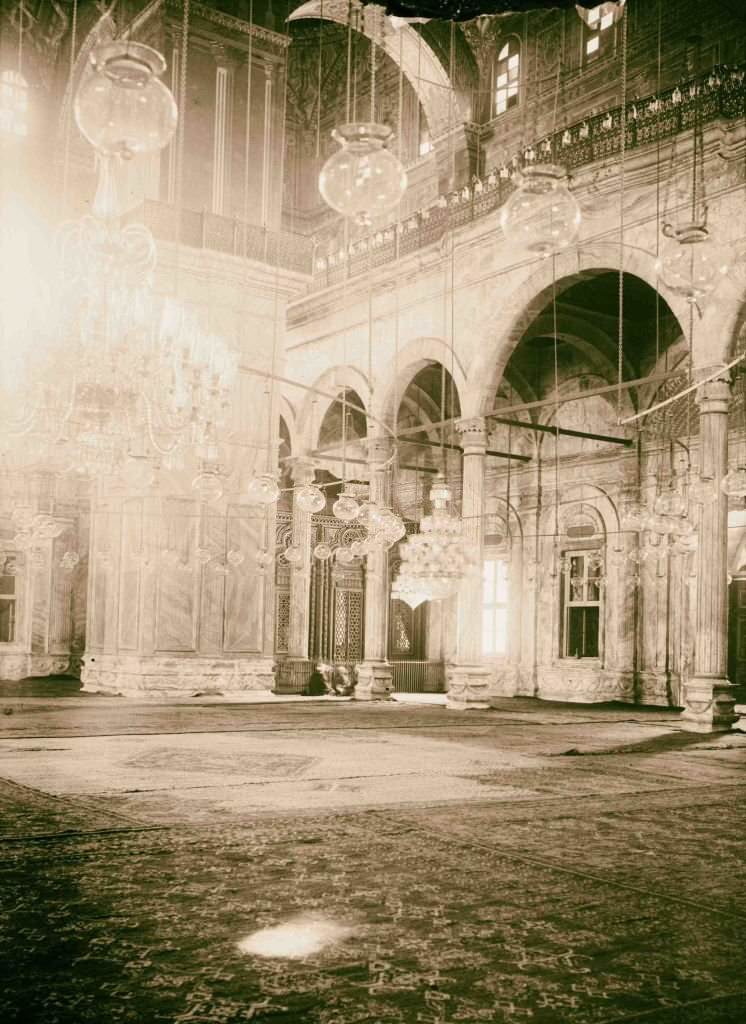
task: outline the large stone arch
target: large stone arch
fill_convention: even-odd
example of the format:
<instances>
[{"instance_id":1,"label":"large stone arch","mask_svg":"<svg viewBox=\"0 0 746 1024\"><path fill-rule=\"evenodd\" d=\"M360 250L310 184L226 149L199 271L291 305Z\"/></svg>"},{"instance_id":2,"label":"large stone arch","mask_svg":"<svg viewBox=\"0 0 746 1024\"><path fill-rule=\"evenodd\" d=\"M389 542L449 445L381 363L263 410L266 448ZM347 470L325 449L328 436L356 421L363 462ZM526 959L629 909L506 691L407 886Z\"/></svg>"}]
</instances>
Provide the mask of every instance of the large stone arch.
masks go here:
<instances>
[{"instance_id":1,"label":"large stone arch","mask_svg":"<svg viewBox=\"0 0 746 1024\"><path fill-rule=\"evenodd\" d=\"M496 391L511 355L534 320L552 299L554 293L557 297L585 276L595 276L605 273L619 271L618 247L616 253L612 246L597 249L589 247L560 253L553 259L542 260L529 266L523 278L506 297L498 312L488 312L479 331L482 342L478 357L470 369L468 386L465 396L464 415L481 415L491 410ZM635 247L627 247L624 253L623 269L625 273L636 276L655 290L659 290L654 255ZM663 295L684 334L689 335L689 308L685 300L677 296Z\"/></svg>"},{"instance_id":2,"label":"large stone arch","mask_svg":"<svg viewBox=\"0 0 746 1024\"><path fill-rule=\"evenodd\" d=\"M411 25L404 25L397 31L392 31L387 23L380 45L392 61L399 66L418 97L426 116L432 138L439 136L468 118L454 92L447 72L431 47ZM348 0L309 0L295 9L289 16L288 21L308 18L329 20L346 26L348 22ZM366 17L361 17L360 31L371 39Z\"/></svg>"},{"instance_id":3,"label":"large stone arch","mask_svg":"<svg viewBox=\"0 0 746 1024\"><path fill-rule=\"evenodd\" d=\"M430 363L438 363L444 366L453 379L462 415L464 408L464 396L467 384L466 374L463 365L454 354L452 348L442 339L431 337L413 339L400 351L395 364L377 385L376 390L378 399L374 404L375 412L391 429L395 428L399 404L407 386L420 370Z\"/></svg>"},{"instance_id":4,"label":"large stone arch","mask_svg":"<svg viewBox=\"0 0 746 1024\"><path fill-rule=\"evenodd\" d=\"M371 389L367 376L354 367L348 365L331 367L317 378L305 393L299 407L297 419L297 432L299 451L311 451L317 447L319 429L325 415L341 390L352 389L360 396L366 411L370 411L371 403Z\"/></svg>"}]
</instances>

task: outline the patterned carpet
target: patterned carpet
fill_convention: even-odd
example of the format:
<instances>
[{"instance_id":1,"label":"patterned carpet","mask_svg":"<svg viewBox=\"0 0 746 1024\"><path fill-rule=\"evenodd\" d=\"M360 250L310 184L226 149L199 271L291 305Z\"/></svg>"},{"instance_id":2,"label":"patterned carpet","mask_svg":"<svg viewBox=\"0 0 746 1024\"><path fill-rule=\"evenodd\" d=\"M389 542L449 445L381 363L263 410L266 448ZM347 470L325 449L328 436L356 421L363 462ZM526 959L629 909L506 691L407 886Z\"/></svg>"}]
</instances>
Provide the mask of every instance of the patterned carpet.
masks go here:
<instances>
[{"instance_id":1,"label":"patterned carpet","mask_svg":"<svg viewBox=\"0 0 746 1024\"><path fill-rule=\"evenodd\" d=\"M746 905L729 894L743 887L742 842L746 813L736 800L712 806L710 793L696 805L571 816L545 822L503 821L494 805L465 807L459 815L441 810L262 820L249 826L109 833L3 843L0 871L4 910L0 932L0 958L6 978L0 987L0 1021L21 1024L98 1024L103 1021L235 1024L245 1021L327 1024L475 1021L598 1024L631 1019L652 1022L736 1022L746 1019L744 964ZM355 930L348 940L302 960L275 960L240 953L236 944L248 934L302 914L322 915ZM716 868L696 856L717 825Z\"/></svg>"},{"instance_id":2,"label":"patterned carpet","mask_svg":"<svg viewBox=\"0 0 746 1024\"><path fill-rule=\"evenodd\" d=\"M17 781L0 780L0 1023L5 1024L449 1024L740 1024L746 1020L746 738L694 739L678 732L669 715L632 716L629 709L523 708L464 716L437 708L221 707L142 707L111 701L21 693L9 699L0 748L4 773ZM246 952L258 931L287 925L294 943L340 928L338 939L296 958ZM334 803L346 786L353 794L347 810ZM256 808L258 790L267 797L261 812Z\"/></svg>"}]
</instances>

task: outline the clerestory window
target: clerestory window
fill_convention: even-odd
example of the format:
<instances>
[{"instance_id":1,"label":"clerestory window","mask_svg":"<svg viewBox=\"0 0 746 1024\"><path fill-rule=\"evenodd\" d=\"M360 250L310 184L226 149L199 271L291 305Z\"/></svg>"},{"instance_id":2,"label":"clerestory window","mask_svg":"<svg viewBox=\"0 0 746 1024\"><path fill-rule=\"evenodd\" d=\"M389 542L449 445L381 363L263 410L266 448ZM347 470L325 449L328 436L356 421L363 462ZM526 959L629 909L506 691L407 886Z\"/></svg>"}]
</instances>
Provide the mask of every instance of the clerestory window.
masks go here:
<instances>
[{"instance_id":1,"label":"clerestory window","mask_svg":"<svg viewBox=\"0 0 746 1024\"><path fill-rule=\"evenodd\" d=\"M518 104L520 88L520 44L517 38L511 37L503 46L499 52L496 68L495 91L495 109L498 116Z\"/></svg>"}]
</instances>

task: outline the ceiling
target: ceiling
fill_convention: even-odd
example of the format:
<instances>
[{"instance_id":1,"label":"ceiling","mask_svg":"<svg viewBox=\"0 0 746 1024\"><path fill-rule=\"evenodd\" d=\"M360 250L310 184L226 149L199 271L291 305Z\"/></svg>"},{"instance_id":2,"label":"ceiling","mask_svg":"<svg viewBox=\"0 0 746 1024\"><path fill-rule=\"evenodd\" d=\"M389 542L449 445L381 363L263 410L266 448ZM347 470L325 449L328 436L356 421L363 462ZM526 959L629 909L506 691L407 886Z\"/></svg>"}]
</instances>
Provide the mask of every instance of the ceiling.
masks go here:
<instances>
[{"instance_id":1,"label":"ceiling","mask_svg":"<svg viewBox=\"0 0 746 1024\"><path fill-rule=\"evenodd\" d=\"M473 19L482 15L507 14L542 9L570 8L576 6L576 0L388 0L384 4L387 14L405 18L435 18L461 21ZM577 0L579 6L591 8L597 5L598 0ZM380 0L362 0L364 4L376 3Z\"/></svg>"}]
</instances>

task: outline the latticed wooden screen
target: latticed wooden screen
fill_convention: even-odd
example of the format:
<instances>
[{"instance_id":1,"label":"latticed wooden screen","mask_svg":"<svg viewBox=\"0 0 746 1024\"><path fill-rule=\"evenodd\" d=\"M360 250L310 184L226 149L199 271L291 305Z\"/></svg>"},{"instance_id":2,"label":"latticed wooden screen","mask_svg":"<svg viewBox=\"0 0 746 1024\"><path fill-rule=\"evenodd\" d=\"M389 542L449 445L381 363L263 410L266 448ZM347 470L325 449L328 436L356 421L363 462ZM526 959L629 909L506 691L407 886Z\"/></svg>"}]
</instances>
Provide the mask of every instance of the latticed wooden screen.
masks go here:
<instances>
[{"instance_id":1,"label":"latticed wooden screen","mask_svg":"<svg viewBox=\"0 0 746 1024\"><path fill-rule=\"evenodd\" d=\"M283 653L287 653L289 640L290 610L290 595L289 591L278 590L276 598L275 633L275 652L279 654Z\"/></svg>"},{"instance_id":2,"label":"latticed wooden screen","mask_svg":"<svg viewBox=\"0 0 746 1024\"><path fill-rule=\"evenodd\" d=\"M334 613L334 627L333 631L334 641L333 655L335 662L357 662L363 659L363 594L359 591L347 590L339 588L335 590Z\"/></svg>"}]
</instances>

